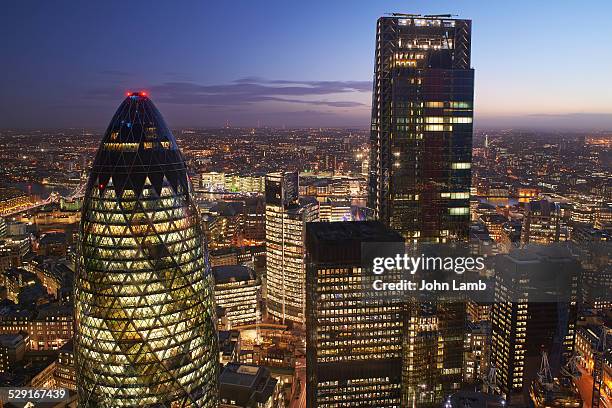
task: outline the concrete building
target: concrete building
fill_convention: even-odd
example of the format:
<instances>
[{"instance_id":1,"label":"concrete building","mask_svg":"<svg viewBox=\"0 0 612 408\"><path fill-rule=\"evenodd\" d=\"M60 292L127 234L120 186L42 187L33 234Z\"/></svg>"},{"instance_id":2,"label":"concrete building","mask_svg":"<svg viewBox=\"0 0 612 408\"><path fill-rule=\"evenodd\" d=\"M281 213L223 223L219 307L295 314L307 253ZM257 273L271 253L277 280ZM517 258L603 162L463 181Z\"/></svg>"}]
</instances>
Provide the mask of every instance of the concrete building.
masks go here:
<instances>
[{"instance_id":1,"label":"concrete building","mask_svg":"<svg viewBox=\"0 0 612 408\"><path fill-rule=\"evenodd\" d=\"M235 363L228 363L222 370L219 381L220 408L274 408L282 406L282 400L280 396L280 389L278 385L278 381L271 376L270 371L266 368L254 365Z\"/></svg>"}]
</instances>

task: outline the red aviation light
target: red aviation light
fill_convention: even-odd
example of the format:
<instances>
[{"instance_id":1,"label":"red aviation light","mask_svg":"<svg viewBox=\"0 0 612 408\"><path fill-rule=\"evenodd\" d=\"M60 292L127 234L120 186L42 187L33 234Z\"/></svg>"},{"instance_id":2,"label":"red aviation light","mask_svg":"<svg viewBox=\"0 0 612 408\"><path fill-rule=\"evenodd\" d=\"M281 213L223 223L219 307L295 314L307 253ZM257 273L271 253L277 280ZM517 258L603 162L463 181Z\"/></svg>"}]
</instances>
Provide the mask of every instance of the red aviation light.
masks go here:
<instances>
[{"instance_id":1,"label":"red aviation light","mask_svg":"<svg viewBox=\"0 0 612 408\"><path fill-rule=\"evenodd\" d=\"M135 97L133 98L142 97L146 97L148 96L148 92L144 91L138 91L134 92L130 91L127 91L126 94L127 97Z\"/></svg>"}]
</instances>

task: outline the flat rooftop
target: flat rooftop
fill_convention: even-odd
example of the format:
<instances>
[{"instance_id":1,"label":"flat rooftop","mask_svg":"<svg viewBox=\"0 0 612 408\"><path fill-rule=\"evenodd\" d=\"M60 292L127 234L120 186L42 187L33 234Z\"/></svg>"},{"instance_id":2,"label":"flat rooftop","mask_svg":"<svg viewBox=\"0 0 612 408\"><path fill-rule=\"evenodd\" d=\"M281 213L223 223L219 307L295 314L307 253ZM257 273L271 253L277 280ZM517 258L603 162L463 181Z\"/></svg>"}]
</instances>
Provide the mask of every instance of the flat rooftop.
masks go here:
<instances>
[{"instance_id":1,"label":"flat rooftop","mask_svg":"<svg viewBox=\"0 0 612 408\"><path fill-rule=\"evenodd\" d=\"M246 281L254 279L254 274L251 268L241 265L231 265L227 266L217 266L212 268L212 271L214 278L216 284L224 283Z\"/></svg>"},{"instance_id":2,"label":"flat rooftop","mask_svg":"<svg viewBox=\"0 0 612 408\"><path fill-rule=\"evenodd\" d=\"M388 228L383 224L377 221L359 221L355 222L316 222L307 224L307 234L315 238L319 241L349 241L372 242L403 242L404 240L400 234Z\"/></svg>"}]
</instances>

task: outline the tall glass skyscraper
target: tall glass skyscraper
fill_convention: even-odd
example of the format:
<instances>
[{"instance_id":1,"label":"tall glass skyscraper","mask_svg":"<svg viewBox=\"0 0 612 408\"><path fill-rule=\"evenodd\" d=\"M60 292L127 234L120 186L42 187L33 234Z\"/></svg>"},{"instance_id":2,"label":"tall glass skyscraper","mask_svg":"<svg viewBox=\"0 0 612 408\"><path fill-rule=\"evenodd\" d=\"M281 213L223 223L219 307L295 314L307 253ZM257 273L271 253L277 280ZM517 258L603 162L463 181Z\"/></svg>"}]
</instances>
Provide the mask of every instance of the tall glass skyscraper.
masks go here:
<instances>
[{"instance_id":1,"label":"tall glass skyscraper","mask_svg":"<svg viewBox=\"0 0 612 408\"><path fill-rule=\"evenodd\" d=\"M370 147L370 164L368 204L377 219L401 234L407 242L444 243L454 241L467 241L469 232L469 202L471 182L471 166L474 72L471 68L471 20L453 19L450 15L430 16L394 14L379 18L377 25ZM402 406L428 405L440 402L444 396L458 389L462 378L463 354L464 304L440 299L429 303L408 302L404 311L404 342L402 374Z\"/></svg>"},{"instance_id":2,"label":"tall glass skyscraper","mask_svg":"<svg viewBox=\"0 0 612 408\"><path fill-rule=\"evenodd\" d=\"M471 39L471 20L450 19L450 16L421 16L397 14L378 19L371 129L371 147L368 206L374 210L376 218L402 234L407 241L443 242L467 239L469 227L469 195L471 179L471 162L474 72L470 67Z\"/></svg>"},{"instance_id":3,"label":"tall glass skyscraper","mask_svg":"<svg viewBox=\"0 0 612 408\"><path fill-rule=\"evenodd\" d=\"M82 214L76 287L76 337L75 350L79 406L84 407L217 407L218 352L211 277L204 238L196 209L192 200L185 162L172 135L158 110L144 93L130 93L115 113L100 145L89 179Z\"/></svg>"},{"instance_id":4,"label":"tall glass skyscraper","mask_svg":"<svg viewBox=\"0 0 612 408\"><path fill-rule=\"evenodd\" d=\"M270 316L284 323L294 322L301 325L305 324L305 291L304 240L306 223L318 220L318 205L314 202L300 202L298 191L298 172L279 172L266 175L266 211L265 215L266 241L266 288L267 310Z\"/></svg>"}]
</instances>

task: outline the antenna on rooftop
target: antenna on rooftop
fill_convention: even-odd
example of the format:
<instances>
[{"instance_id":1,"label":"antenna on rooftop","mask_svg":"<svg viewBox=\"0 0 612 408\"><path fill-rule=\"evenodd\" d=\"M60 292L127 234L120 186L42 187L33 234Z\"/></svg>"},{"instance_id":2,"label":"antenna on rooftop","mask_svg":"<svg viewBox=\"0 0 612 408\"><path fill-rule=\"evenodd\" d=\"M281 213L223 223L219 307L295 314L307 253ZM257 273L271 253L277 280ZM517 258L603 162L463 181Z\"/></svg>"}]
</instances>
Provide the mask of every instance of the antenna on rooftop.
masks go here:
<instances>
[{"instance_id":1,"label":"antenna on rooftop","mask_svg":"<svg viewBox=\"0 0 612 408\"><path fill-rule=\"evenodd\" d=\"M390 15L396 17L420 17L423 15L419 14L415 14L401 13L387 13L385 14Z\"/></svg>"},{"instance_id":2,"label":"antenna on rooftop","mask_svg":"<svg viewBox=\"0 0 612 408\"><path fill-rule=\"evenodd\" d=\"M458 16L459 15L451 14L427 14L429 15L424 15L424 17L441 18L450 18Z\"/></svg>"}]
</instances>

